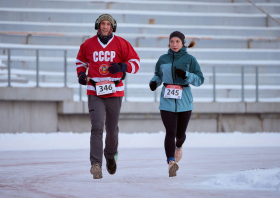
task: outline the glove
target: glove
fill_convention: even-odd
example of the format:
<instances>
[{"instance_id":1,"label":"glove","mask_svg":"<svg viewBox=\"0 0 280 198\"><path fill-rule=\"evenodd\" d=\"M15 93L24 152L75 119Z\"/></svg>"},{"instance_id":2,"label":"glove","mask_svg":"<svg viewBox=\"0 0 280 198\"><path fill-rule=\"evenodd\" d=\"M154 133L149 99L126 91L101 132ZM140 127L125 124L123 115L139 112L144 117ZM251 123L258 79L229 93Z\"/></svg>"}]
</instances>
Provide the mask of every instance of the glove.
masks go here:
<instances>
[{"instance_id":1,"label":"glove","mask_svg":"<svg viewBox=\"0 0 280 198\"><path fill-rule=\"evenodd\" d=\"M81 71L81 73L80 71L78 75L79 81L78 79L79 84L84 85L88 84L87 83L87 78L86 80L87 77L85 73Z\"/></svg>"},{"instance_id":2,"label":"glove","mask_svg":"<svg viewBox=\"0 0 280 198\"><path fill-rule=\"evenodd\" d=\"M157 85L156 81L152 81L150 84L150 88L152 92L153 91L156 90L157 86Z\"/></svg>"},{"instance_id":3,"label":"glove","mask_svg":"<svg viewBox=\"0 0 280 198\"><path fill-rule=\"evenodd\" d=\"M181 69L177 69L176 67L175 71L176 75L181 78L185 80L187 77L186 76L186 72Z\"/></svg>"},{"instance_id":4,"label":"glove","mask_svg":"<svg viewBox=\"0 0 280 198\"><path fill-rule=\"evenodd\" d=\"M109 66L108 71L112 74L114 74L120 72L126 72L127 70L127 65L124 63L119 62L121 63L116 64L118 63L110 63L110 68Z\"/></svg>"}]
</instances>

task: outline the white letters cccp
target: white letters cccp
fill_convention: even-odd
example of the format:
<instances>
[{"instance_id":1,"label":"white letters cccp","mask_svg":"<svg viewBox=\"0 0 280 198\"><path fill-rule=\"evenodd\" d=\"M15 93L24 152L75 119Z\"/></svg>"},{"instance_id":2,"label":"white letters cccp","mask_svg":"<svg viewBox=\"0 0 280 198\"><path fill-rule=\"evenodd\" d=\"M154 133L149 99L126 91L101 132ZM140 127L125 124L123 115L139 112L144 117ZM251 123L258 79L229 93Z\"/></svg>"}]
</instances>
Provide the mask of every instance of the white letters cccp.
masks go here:
<instances>
[{"instance_id":1,"label":"white letters cccp","mask_svg":"<svg viewBox=\"0 0 280 198\"><path fill-rule=\"evenodd\" d=\"M93 57L94 62L102 62L104 61L109 62L113 62L114 57L115 59L116 53L115 51L101 51L97 52L99 51L95 51L94 50Z\"/></svg>"}]
</instances>

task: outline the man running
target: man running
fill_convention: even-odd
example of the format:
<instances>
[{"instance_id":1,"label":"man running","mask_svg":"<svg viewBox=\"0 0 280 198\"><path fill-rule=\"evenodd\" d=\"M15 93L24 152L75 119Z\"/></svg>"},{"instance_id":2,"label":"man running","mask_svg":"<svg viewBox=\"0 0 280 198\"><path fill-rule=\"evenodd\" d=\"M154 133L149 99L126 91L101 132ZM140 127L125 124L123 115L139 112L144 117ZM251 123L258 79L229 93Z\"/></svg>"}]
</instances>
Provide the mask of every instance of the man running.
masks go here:
<instances>
[{"instance_id":1,"label":"man running","mask_svg":"<svg viewBox=\"0 0 280 198\"><path fill-rule=\"evenodd\" d=\"M103 14L95 21L95 29L98 30L95 36L86 40L80 47L80 48L76 61L77 68L76 68L80 84L87 85L88 104L89 114L91 122L90 153L90 157L91 167L90 171L94 179L102 179L103 138L103 131L105 115L106 114L105 126L106 128L106 135L104 153L106 160L106 166L107 170L111 175L115 174L117 167L116 163L118 152L118 131L119 133L118 123L122 100L124 93L124 86L122 80L124 79L126 72L133 74L138 72L140 65L140 61L139 57L129 42L120 37L113 35L117 28L117 24L114 18L108 14ZM88 76L85 74L88 69Z\"/></svg>"}]
</instances>

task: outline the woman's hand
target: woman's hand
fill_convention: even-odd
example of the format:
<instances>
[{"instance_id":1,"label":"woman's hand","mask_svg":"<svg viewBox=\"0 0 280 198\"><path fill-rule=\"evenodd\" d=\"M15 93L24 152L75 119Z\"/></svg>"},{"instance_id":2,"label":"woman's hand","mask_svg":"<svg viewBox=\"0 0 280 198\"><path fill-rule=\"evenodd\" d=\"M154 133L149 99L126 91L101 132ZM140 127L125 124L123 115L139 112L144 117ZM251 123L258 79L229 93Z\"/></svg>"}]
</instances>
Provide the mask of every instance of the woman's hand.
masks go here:
<instances>
[{"instance_id":1,"label":"woman's hand","mask_svg":"<svg viewBox=\"0 0 280 198\"><path fill-rule=\"evenodd\" d=\"M181 78L185 80L187 77L186 78L186 73L184 70L180 69L177 69L176 67L175 71L176 75Z\"/></svg>"},{"instance_id":2,"label":"woman's hand","mask_svg":"<svg viewBox=\"0 0 280 198\"><path fill-rule=\"evenodd\" d=\"M156 81L152 81L150 84L150 88L152 92L153 91L156 90L157 86L157 85Z\"/></svg>"}]
</instances>

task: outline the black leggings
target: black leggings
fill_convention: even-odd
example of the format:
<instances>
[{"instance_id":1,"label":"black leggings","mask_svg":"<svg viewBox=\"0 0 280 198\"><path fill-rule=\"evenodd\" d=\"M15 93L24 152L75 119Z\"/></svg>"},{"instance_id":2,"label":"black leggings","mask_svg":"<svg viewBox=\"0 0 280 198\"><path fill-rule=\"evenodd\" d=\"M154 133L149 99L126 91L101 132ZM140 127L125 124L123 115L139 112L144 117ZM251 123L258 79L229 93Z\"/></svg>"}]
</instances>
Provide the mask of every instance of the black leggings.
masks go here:
<instances>
[{"instance_id":1,"label":"black leggings","mask_svg":"<svg viewBox=\"0 0 280 198\"><path fill-rule=\"evenodd\" d=\"M176 145L178 148L182 146L186 138L186 134L185 134L191 115L191 111L181 112L177 113L166 111L161 110L161 117L164 125L166 129L165 144L165 148L166 156L167 158L174 157L175 149L175 137L176 139Z\"/></svg>"}]
</instances>

